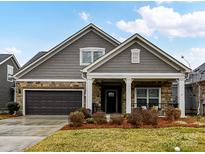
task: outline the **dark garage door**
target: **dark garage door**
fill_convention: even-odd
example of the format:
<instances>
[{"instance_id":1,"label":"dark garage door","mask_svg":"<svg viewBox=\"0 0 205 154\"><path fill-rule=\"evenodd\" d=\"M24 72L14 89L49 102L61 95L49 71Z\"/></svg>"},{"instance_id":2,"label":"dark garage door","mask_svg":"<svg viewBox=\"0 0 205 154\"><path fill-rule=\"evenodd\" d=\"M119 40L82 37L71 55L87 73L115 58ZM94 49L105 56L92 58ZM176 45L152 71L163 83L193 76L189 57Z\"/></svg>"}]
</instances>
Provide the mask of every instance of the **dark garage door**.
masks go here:
<instances>
[{"instance_id":1,"label":"dark garage door","mask_svg":"<svg viewBox=\"0 0 205 154\"><path fill-rule=\"evenodd\" d=\"M25 101L26 106L25 111L26 115L66 115L73 111L82 106L82 91L45 91L41 90L43 91L26 91L25 96Z\"/></svg>"}]
</instances>

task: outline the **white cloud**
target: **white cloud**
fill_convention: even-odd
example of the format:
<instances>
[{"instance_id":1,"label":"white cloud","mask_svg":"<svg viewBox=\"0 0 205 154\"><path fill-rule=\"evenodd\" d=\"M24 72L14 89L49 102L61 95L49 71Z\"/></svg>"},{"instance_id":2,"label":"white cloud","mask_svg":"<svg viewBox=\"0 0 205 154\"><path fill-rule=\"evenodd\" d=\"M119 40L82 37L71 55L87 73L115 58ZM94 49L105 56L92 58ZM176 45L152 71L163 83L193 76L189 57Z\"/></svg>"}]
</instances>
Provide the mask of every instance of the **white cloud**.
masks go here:
<instances>
[{"instance_id":1,"label":"white cloud","mask_svg":"<svg viewBox=\"0 0 205 154\"><path fill-rule=\"evenodd\" d=\"M205 37L205 11L197 11L190 13L184 14L180 14L180 13L173 10L173 8L168 8L163 6L153 7L155 8L150 8L150 6L146 6L139 8L138 11L137 11L141 17L133 21L127 21L121 20L116 23L117 27L122 30L133 34L134 33L140 33L149 36L153 35L156 31L171 38L178 37L195 37L200 36Z\"/></svg>"},{"instance_id":2,"label":"white cloud","mask_svg":"<svg viewBox=\"0 0 205 154\"><path fill-rule=\"evenodd\" d=\"M8 48L0 49L0 53L9 54L18 54L22 52L21 50L14 47L9 48L8 46Z\"/></svg>"},{"instance_id":3,"label":"white cloud","mask_svg":"<svg viewBox=\"0 0 205 154\"><path fill-rule=\"evenodd\" d=\"M81 19L87 22L90 18L90 14L85 12L80 12L79 15Z\"/></svg>"},{"instance_id":4,"label":"white cloud","mask_svg":"<svg viewBox=\"0 0 205 154\"><path fill-rule=\"evenodd\" d=\"M190 63L192 69L194 69L200 65L205 62L205 48L192 48L188 50L189 51L179 53L174 55L174 57L180 61L181 62L188 66L187 62L180 57L183 56L184 56L186 60Z\"/></svg>"},{"instance_id":5,"label":"white cloud","mask_svg":"<svg viewBox=\"0 0 205 154\"><path fill-rule=\"evenodd\" d=\"M143 32L145 34L149 36L150 35L153 33L153 30L146 26L148 25L143 21L144 20L138 19L134 21L129 21L127 22L123 20L118 21L117 23L117 27L120 29L133 34L135 33L139 33Z\"/></svg>"},{"instance_id":6,"label":"white cloud","mask_svg":"<svg viewBox=\"0 0 205 154\"><path fill-rule=\"evenodd\" d=\"M163 3L172 3L174 1L168 0L157 0L156 3L157 5L161 5Z\"/></svg>"}]
</instances>

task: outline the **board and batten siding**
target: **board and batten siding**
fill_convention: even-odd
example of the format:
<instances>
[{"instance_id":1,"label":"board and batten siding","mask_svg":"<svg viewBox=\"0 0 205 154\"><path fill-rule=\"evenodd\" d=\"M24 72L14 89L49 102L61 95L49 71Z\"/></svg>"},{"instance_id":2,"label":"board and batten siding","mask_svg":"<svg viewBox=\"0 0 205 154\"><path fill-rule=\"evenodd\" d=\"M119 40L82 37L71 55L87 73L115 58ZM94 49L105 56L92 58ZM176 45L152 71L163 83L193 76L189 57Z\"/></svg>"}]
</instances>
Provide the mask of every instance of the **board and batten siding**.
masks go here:
<instances>
[{"instance_id":1,"label":"board and batten siding","mask_svg":"<svg viewBox=\"0 0 205 154\"><path fill-rule=\"evenodd\" d=\"M14 82L11 82L7 81L7 65L13 66L13 72L14 74L18 71L15 65L16 65L11 59L10 57L10 59L6 61L6 62L1 65L0 66L0 108L6 108L9 101L13 101L13 97L11 93L11 87L14 86Z\"/></svg>"},{"instance_id":2,"label":"board and batten siding","mask_svg":"<svg viewBox=\"0 0 205 154\"><path fill-rule=\"evenodd\" d=\"M38 66L28 73L21 77L21 79L82 79L80 70L84 68L86 66L80 66L80 48L91 47L96 47L105 48L105 52L108 52L114 48L115 46L97 34L92 31L90 31L79 39L55 55Z\"/></svg>"},{"instance_id":3,"label":"board and batten siding","mask_svg":"<svg viewBox=\"0 0 205 154\"><path fill-rule=\"evenodd\" d=\"M91 72L100 73L175 73L178 71L172 67L146 49L141 46L136 42L114 57ZM140 49L140 63L131 63L131 49L136 49L134 48Z\"/></svg>"}]
</instances>

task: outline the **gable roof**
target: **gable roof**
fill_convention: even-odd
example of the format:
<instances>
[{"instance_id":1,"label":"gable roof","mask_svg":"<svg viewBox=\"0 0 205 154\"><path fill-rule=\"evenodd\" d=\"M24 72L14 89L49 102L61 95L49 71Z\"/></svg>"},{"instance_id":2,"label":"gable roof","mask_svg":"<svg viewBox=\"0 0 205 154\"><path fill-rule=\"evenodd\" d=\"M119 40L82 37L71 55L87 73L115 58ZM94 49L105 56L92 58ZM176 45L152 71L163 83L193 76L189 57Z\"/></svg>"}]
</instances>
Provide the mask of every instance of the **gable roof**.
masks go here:
<instances>
[{"instance_id":1,"label":"gable roof","mask_svg":"<svg viewBox=\"0 0 205 154\"><path fill-rule=\"evenodd\" d=\"M20 70L24 69L26 67L41 57L47 53L47 51L41 51L39 52L35 55L26 63L22 66Z\"/></svg>"},{"instance_id":2,"label":"gable roof","mask_svg":"<svg viewBox=\"0 0 205 154\"><path fill-rule=\"evenodd\" d=\"M155 55L160 55L164 56L165 57L173 63L179 68L183 69L185 72L189 72L192 70L186 66L168 54L164 51L147 40L140 35L139 34L135 34L129 38L122 43L117 47L112 50L97 60L93 63L89 65L82 70L80 71L85 72L86 72L94 70L100 66L105 63L110 59L117 55L118 54L124 50L119 51L121 49L136 39L137 40L139 40L149 47L155 50L156 51ZM173 66L167 61L161 57L159 56L159 58L166 62L168 64L172 66L172 67L176 67L174 66ZM116 52L121 51L118 53Z\"/></svg>"},{"instance_id":3,"label":"gable roof","mask_svg":"<svg viewBox=\"0 0 205 154\"><path fill-rule=\"evenodd\" d=\"M1 65L4 61L12 56L12 54L0 54L0 63Z\"/></svg>"},{"instance_id":4,"label":"gable roof","mask_svg":"<svg viewBox=\"0 0 205 154\"><path fill-rule=\"evenodd\" d=\"M202 73L204 73L205 71L205 63L202 64L193 70L193 72Z\"/></svg>"},{"instance_id":5,"label":"gable roof","mask_svg":"<svg viewBox=\"0 0 205 154\"><path fill-rule=\"evenodd\" d=\"M114 45L117 46L121 43L120 42L102 30L93 24L92 23L88 25L65 40L51 49L43 55L40 57L34 59L18 72L14 75L16 77L20 77L24 75L28 72L48 59L68 46L72 43L80 38L89 32L92 31L96 33Z\"/></svg>"},{"instance_id":6,"label":"gable roof","mask_svg":"<svg viewBox=\"0 0 205 154\"><path fill-rule=\"evenodd\" d=\"M204 81L205 79L205 63L202 64L196 68L194 69L192 73L190 73L189 77L186 81L187 84L191 84L197 82Z\"/></svg>"},{"instance_id":7,"label":"gable roof","mask_svg":"<svg viewBox=\"0 0 205 154\"><path fill-rule=\"evenodd\" d=\"M21 66L20 65L17 60L13 54L0 54L0 65L1 65L7 61L11 58L12 58L12 59L16 65L18 70L19 69L20 69Z\"/></svg>"}]
</instances>

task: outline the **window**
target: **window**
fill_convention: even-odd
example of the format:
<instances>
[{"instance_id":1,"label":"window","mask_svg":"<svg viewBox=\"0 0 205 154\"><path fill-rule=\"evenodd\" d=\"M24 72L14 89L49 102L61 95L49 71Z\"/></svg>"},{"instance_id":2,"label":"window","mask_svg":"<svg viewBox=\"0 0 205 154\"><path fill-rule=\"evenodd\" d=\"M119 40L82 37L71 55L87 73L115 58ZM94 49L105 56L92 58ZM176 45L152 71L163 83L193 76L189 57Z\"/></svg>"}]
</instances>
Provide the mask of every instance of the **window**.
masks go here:
<instances>
[{"instance_id":1,"label":"window","mask_svg":"<svg viewBox=\"0 0 205 154\"><path fill-rule=\"evenodd\" d=\"M81 48L80 51L80 65L90 65L88 64L92 63L105 54L105 48L97 48L93 47L89 47L87 48Z\"/></svg>"},{"instance_id":2,"label":"window","mask_svg":"<svg viewBox=\"0 0 205 154\"><path fill-rule=\"evenodd\" d=\"M161 89L159 88L136 88L136 103L137 107L141 107L145 108L143 107L150 108L156 106L160 107L158 106L160 105Z\"/></svg>"},{"instance_id":3,"label":"window","mask_svg":"<svg viewBox=\"0 0 205 154\"><path fill-rule=\"evenodd\" d=\"M131 62L134 63L140 63L140 49L132 49L131 52Z\"/></svg>"},{"instance_id":4,"label":"window","mask_svg":"<svg viewBox=\"0 0 205 154\"><path fill-rule=\"evenodd\" d=\"M7 81L13 82L12 75L13 77L13 66L7 65Z\"/></svg>"}]
</instances>

